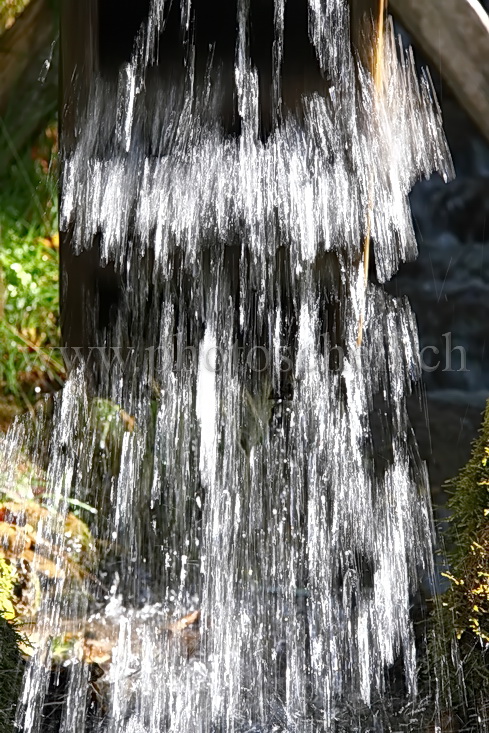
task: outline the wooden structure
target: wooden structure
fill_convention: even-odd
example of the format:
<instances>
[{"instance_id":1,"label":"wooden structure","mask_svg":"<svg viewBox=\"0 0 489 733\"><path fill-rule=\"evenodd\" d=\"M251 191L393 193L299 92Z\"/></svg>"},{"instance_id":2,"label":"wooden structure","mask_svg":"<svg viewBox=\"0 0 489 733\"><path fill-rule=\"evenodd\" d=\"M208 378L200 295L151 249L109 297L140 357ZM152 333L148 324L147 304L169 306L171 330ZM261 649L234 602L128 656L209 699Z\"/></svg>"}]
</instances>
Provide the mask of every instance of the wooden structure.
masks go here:
<instances>
[{"instance_id":1,"label":"wooden structure","mask_svg":"<svg viewBox=\"0 0 489 733\"><path fill-rule=\"evenodd\" d=\"M414 42L440 72L460 104L469 114L485 138L489 141L489 16L478 0L389 0L392 11L409 32Z\"/></svg>"},{"instance_id":2,"label":"wooden structure","mask_svg":"<svg viewBox=\"0 0 489 733\"><path fill-rule=\"evenodd\" d=\"M441 72L454 94L489 141L489 19L478 0L390 0L389 8L409 31L417 45ZM149 7L149 0L62 0L60 83L62 104L60 119L64 152L71 150L75 143L77 124L86 108L91 81L97 73L116 79L119 65L129 59L135 35ZM40 81L56 35L57 19L52 0L32 0L27 8L11 29L0 36L0 175L17 150L21 149L54 112L57 102L57 73L54 67L45 82ZM61 238L62 277L61 282L63 337L66 343L83 345L116 305L121 283L111 267L100 268L97 242L93 242L79 258L72 255L71 236L67 231ZM328 83L319 76L313 52L307 38L307 4L305 0L287 0L283 93L285 107L293 106L301 93L322 90ZM192 0L200 21L197 42L197 64L200 45L205 66L209 44L215 43L216 54L232 76L234 64L236 0ZM263 87L261 116L264 137L273 125L269 89L271 71L269 67L273 37L273 0L252 0L253 27L252 56L259 69ZM367 65L372 64L372 50L376 40L376 26L383 0L351 0L352 40ZM174 71L182 61L177 58L180 51L178 3L173 3L176 26L174 43L170 24L160 65L170 64ZM229 85L230 95L223 103L221 120L231 134L239 133L239 119L233 98L232 78ZM97 314L87 304L96 304Z\"/></svg>"},{"instance_id":3,"label":"wooden structure","mask_svg":"<svg viewBox=\"0 0 489 733\"><path fill-rule=\"evenodd\" d=\"M463 108L467 111L483 135L489 140L489 17L478 0L390 0L389 8L410 33L414 42L440 72ZM54 112L57 102L57 47L52 48L56 38L57 16L54 0L31 0L25 11L11 28L0 37L0 116L8 132L9 140L2 139L0 147L0 175L12 157L12 148L20 149ZM66 69L80 68L80 62L93 68L96 64L97 49L93 45L94 35L83 50L80 45L89 39L85 31L98 22L98 3L92 0L77 3L63 0L64 25L76 27L79 31L65 40L63 54ZM122 0L114 5L113 0L103 0L102 26L107 25L111 7L115 8L111 23L111 31L106 53L115 58L127 44L131 23L139 21L147 0L132 3ZM368 23L377 17L379 0L350 0L352 11L352 34L358 46L361 38L369 37ZM64 88L73 81L66 74L62 74ZM44 69L51 63L52 68L47 76ZM127 24L125 20L133 13L134 19Z\"/></svg>"},{"instance_id":4,"label":"wooden structure","mask_svg":"<svg viewBox=\"0 0 489 733\"><path fill-rule=\"evenodd\" d=\"M61 143L64 158L76 143L77 127L85 112L93 79L99 75L116 88L120 66L130 60L135 37L149 7L149 0L83 0L63 0L61 34ZM97 334L109 327L121 307L121 296L127 285L111 263L101 266L98 241L84 242L84 252L77 256L73 256L73 231L61 232L61 312L62 338L66 345L86 348L96 343ZM234 88L237 0L193 0L192 5L196 18L192 37L195 48L195 85L203 83L208 70L209 48L213 48L213 59L226 76L218 117L227 134L239 135L241 123ZM301 95L315 91L326 95L329 82L320 72L318 61L308 33L308 4L303 0L286 0L284 54L282 69L282 100L285 109L297 109ZM274 42L274 0L251 0L251 19L250 56L259 73L261 134L264 140L277 123L270 91L273 75L271 50ZM163 83L168 78L184 78L185 63L179 3L175 2L169 9L165 24L164 40L159 49L156 73ZM373 18L377 18L380 0L350 0L352 4L352 42L360 49L367 65L373 40Z\"/></svg>"}]
</instances>

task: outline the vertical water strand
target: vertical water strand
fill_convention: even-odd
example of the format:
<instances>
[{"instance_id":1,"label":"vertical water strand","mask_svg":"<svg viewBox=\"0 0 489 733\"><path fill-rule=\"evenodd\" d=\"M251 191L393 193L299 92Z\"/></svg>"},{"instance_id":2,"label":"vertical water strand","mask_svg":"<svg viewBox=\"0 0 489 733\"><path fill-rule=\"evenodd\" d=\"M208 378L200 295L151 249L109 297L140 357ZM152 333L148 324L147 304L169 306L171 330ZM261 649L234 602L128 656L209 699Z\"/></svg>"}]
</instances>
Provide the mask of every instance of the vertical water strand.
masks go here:
<instances>
[{"instance_id":1,"label":"vertical water strand","mask_svg":"<svg viewBox=\"0 0 489 733\"><path fill-rule=\"evenodd\" d=\"M281 118L282 102L281 81L284 50L285 11L286 0L276 0L274 7L274 31L275 35L273 43L272 53L273 61L273 85L272 108L273 112L279 120Z\"/></svg>"},{"instance_id":2,"label":"vertical water strand","mask_svg":"<svg viewBox=\"0 0 489 733\"><path fill-rule=\"evenodd\" d=\"M384 76L384 17L386 10L386 0L379 0L379 10L375 32L375 46L373 50L372 74L375 92L373 113L376 113L377 106L381 101ZM372 211L375 205L374 198L374 192L372 188L372 181L370 181L369 186L368 200L364 242L363 243L363 254L362 259L364 278L364 285L363 298L361 298L361 309L359 321L359 331L357 341L358 346L361 346L363 337L363 324L365 307L364 298L368 283L368 279L370 262L371 238L371 227Z\"/></svg>"},{"instance_id":3,"label":"vertical water strand","mask_svg":"<svg viewBox=\"0 0 489 733\"><path fill-rule=\"evenodd\" d=\"M361 260L366 210L372 208L368 229L374 242L377 279L384 283L416 250L407 197L414 180L435 170L451 174L438 111L427 77L418 82L412 57L398 51L391 24L385 35L382 104L372 75L351 52L348 4L342 0L308 0L309 32L326 85L326 93L310 92L299 97L296 109L284 109L282 94L286 1L274 4L272 107L276 122L265 136L260 121L260 69L250 59L250 0L238 1L233 98L237 103L241 134L225 132L222 119L223 78L210 62L205 82L196 76L192 29L196 4L181 0L182 74L157 69L171 3L151 0L148 18L137 34L130 62L121 67L116 87L97 77L76 147L66 158L60 225L74 231L74 248L79 254L98 238L102 262L111 262L125 283L116 323L97 333L101 349L130 341L136 358L103 364L100 391L128 414L134 427L123 434L119 464L98 494L107 515L100 519L99 537L113 561L92 612L115 637L107 683L107 714L101 728L111 733L245 731L270 728L301 733L309 723L325 731L367 729L389 692L388 673L399 660L407 697L416 693L415 650L409 607L424 574L432 571L430 509L406 415L405 396L419 375L414 324L407 303L388 298L378 286L366 285ZM65 388L52 437L49 485L58 502L71 492L82 501L97 478L96 439L89 429L84 380L73 375ZM50 645L29 663L20 715L27 733L40 731L40 717L50 673ZM67 608L61 576L37 623L47 639L66 619L78 627L87 622L89 602ZM66 731L87 726L82 701L89 686L87 667L73 658L63 724ZM199 653L185 650L173 623L200 605ZM380 468L370 421L380 399L388 456ZM363 319L361 348L357 347L359 316ZM283 370L282 348L289 358L288 372ZM12 432L8 450L22 437Z\"/></svg>"},{"instance_id":4,"label":"vertical water strand","mask_svg":"<svg viewBox=\"0 0 489 733\"><path fill-rule=\"evenodd\" d=\"M201 414L201 434L200 457L204 483L205 498L203 542L201 560L201 571L203 575L203 623L209 630L206 639L206 651L210 667L210 720L222 721L223 727L232 726L237 707L236 696L240 688L241 674L240 653L234 658L232 650L240 649L237 634L240 622L235 596L234 558L236 550L236 535L239 529L239 498L235 492L237 464L235 460L239 437L237 433L236 416L238 395L235 379L231 371L232 365L223 357L218 365L216 358L218 344L221 354L223 345L221 328L222 320L211 310L207 318L206 332L199 349L198 402L208 402Z\"/></svg>"},{"instance_id":5,"label":"vertical water strand","mask_svg":"<svg viewBox=\"0 0 489 733\"><path fill-rule=\"evenodd\" d=\"M55 427L50 443L49 463L46 473L45 488L48 512L44 513L37 527L36 546L40 549L33 555L32 572L41 575L46 551L55 551L55 565L48 575L52 582L46 581L41 598L36 628L38 647L26 672L23 693L17 712L17 721L20 727L34 733L41 730L43 705L45 700L53 662L54 640L67 631L76 634L79 628L79 620L86 611L86 596L88 592L88 585L82 582L81 587L72 587L73 577L70 573L71 560L67 536L59 512L63 511L79 479L77 472L77 454L83 444L80 430L86 415L87 407L83 392L81 374L75 374L55 408ZM85 713L83 707L77 715L78 721L83 725ZM73 664L76 676L80 663L79 659L74 659ZM77 690L71 687L70 700L77 697ZM34 460L40 460L42 456L34 456Z\"/></svg>"}]
</instances>

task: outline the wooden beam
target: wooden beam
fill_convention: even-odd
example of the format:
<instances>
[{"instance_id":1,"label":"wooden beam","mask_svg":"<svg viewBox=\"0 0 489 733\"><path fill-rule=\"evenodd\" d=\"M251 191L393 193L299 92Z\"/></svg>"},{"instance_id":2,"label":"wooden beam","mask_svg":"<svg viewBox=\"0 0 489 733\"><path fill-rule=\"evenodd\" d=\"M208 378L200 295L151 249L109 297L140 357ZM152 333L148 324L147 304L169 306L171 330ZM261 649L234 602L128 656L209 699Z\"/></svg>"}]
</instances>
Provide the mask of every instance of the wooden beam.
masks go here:
<instances>
[{"instance_id":1,"label":"wooden beam","mask_svg":"<svg viewBox=\"0 0 489 733\"><path fill-rule=\"evenodd\" d=\"M390 0L389 4L394 14L412 36L414 42L440 72L461 105L471 117L487 140L489 140L489 16L478 0Z\"/></svg>"}]
</instances>

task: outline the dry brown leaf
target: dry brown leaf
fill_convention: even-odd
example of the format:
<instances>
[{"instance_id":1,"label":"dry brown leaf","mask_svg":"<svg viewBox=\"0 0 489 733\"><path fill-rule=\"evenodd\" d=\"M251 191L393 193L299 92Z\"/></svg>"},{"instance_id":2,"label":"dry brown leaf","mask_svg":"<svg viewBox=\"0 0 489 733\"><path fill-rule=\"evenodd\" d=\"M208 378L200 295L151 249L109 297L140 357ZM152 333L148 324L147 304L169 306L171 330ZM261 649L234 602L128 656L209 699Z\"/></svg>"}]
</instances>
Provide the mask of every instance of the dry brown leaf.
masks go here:
<instances>
[{"instance_id":1,"label":"dry brown leaf","mask_svg":"<svg viewBox=\"0 0 489 733\"><path fill-rule=\"evenodd\" d=\"M65 570L60 567L54 562L38 554L31 550L25 550L22 554L22 558L26 560L33 567L40 573L51 579L64 579L66 576ZM66 564L65 559L62 564Z\"/></svg>"},{"instance_id":2,"label":"dry brown leaf","mask_svg":"<svg viewBox=\"0 0 489 733\"><path fill-rule=\"evenodd\" d=\"M201 614L200 610L197 610L183 617L177 621L173 623L168 626L168 630L177 633L181 632L187 629L191 626L199 623Z\"/></svg>"}]
</instances>

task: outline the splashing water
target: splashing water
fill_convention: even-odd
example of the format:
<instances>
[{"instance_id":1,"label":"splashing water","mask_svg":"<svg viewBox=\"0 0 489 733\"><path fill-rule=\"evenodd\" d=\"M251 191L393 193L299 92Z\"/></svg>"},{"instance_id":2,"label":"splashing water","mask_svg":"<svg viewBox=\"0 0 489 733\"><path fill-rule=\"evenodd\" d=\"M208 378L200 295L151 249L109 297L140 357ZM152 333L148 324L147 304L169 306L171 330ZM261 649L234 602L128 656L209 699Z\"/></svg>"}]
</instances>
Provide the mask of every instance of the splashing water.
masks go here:
<instances>
[{"instance_id":1,"label":"splashing water","mask_svg":"<svg viewBox=\"0 0 489 733\"><path fill-rule=\"evenodd\" d=\"M80 124L76 145L64 161L60 230L70 233L76 254L99 240L101 263L113 262L126 280L115 323L101 331L90 363L75 369L56 403L49 451L46 494L55 508L71 497L98 506L99 516L94 530L107 558L98 581L87 576L83 590L73 593L61 573L42 603L36 626L43 642L28 666L18 719L26 733L41 731L55 638L68 626L74 636L95 620L114 635L110 666L104 678L106 706L95 721L90 715L90 669L78 652L66 664L68 682L59 730L119 733L373 730L377 702L392 694L388 671L396 666L403 702L416 697L416 649L410 606L423 578L433 574L431 512L425 474L420 467L406 413L405 398L420 375L415 323L407 303L386 295L380 285L364 284L362 247L368 221L380 284L417 253L407 196L415 180L437 169L446 179L452 171L429 78L417 79L412 56L397 48L391 24L386 28L381 89L351 50L348 5L342 0L309 0L309 33L324 80L324 93L305 93L294 110L282 105L285 0L275 0L272 103L276 124L262 135L260 78L249 51L249 1L239 0L234 75L241 134L229 136L218 119L227 78L210 56L206 75L196 74L191 36L192 3L181 0L181 19L186 38L186 67L180 76L158 77L155 72L167 9L163 0L152 0L148 17L137 35L131 60L121 67L116 91L108 79L93 77L86 117ZM86 375L100 357L97 393L121 406L134 423L120 438L115 467L94 426L93 382ZM196 607L202 612L191 646L171 624ZM28 428L17 425L4 442L2 460L8 463ZM381 415L386 455L381 460L371 424L375 409ZM56 529L46 521L41 538L48 541ZM359 322L364 323L361 347L357 344Z\"/></svg>"}]
</instances>

